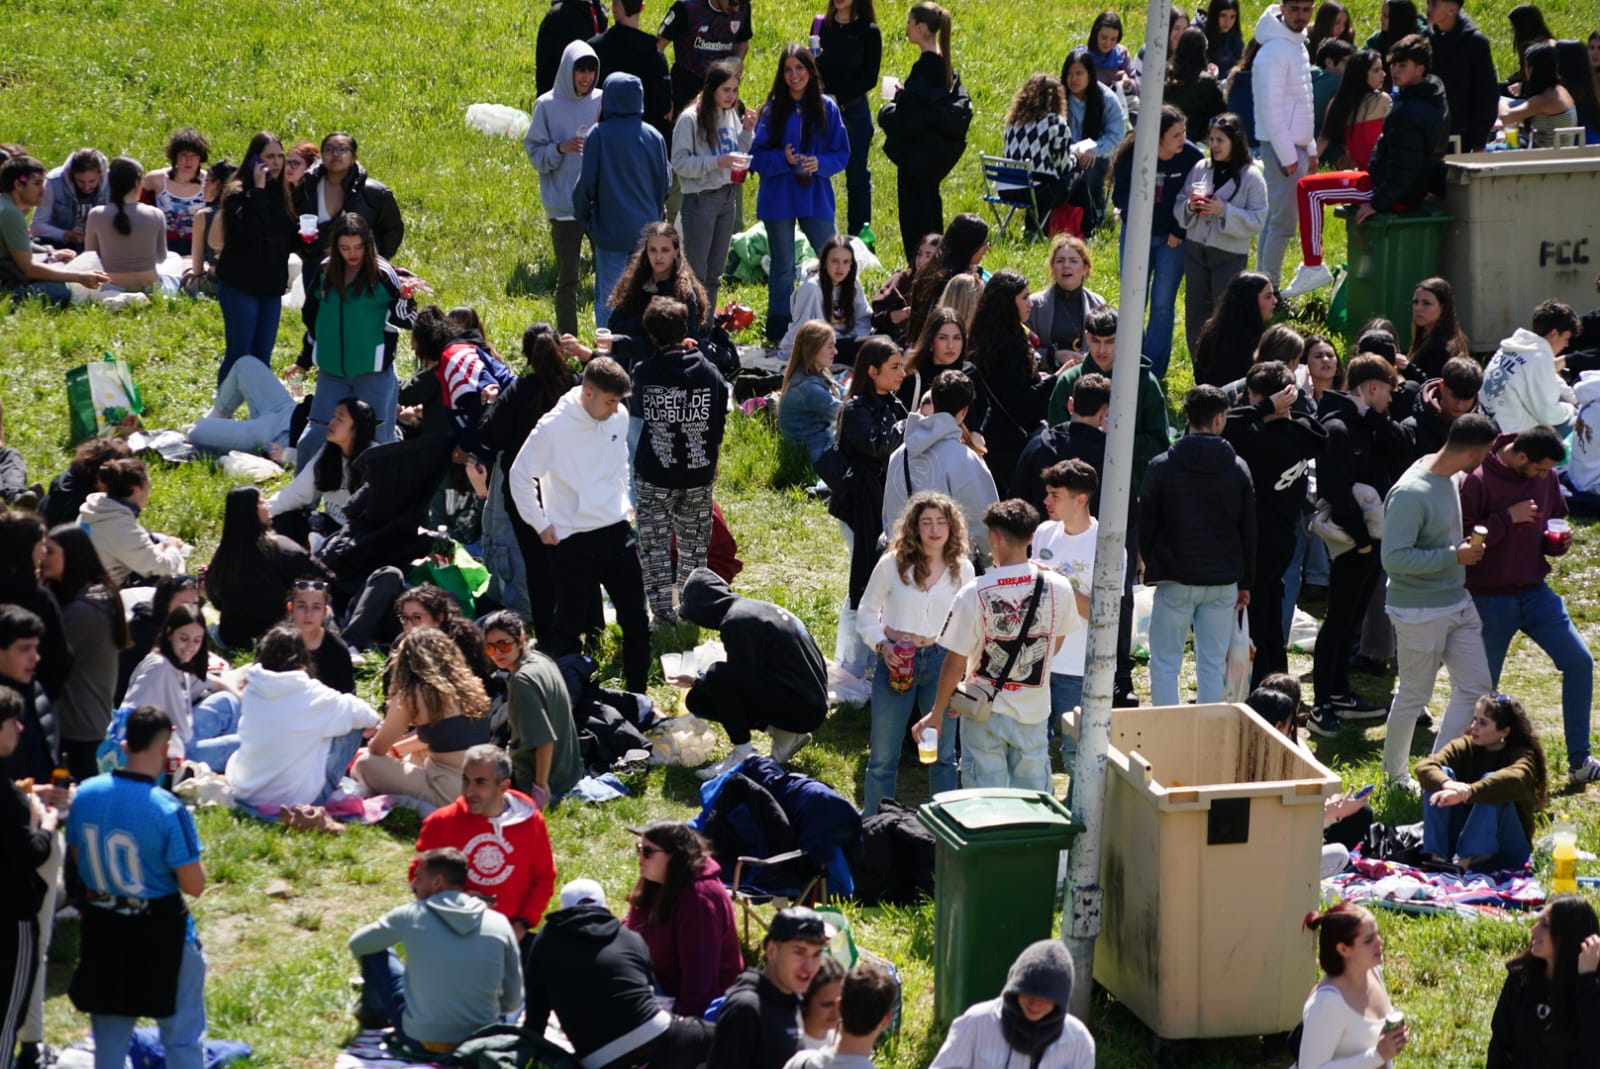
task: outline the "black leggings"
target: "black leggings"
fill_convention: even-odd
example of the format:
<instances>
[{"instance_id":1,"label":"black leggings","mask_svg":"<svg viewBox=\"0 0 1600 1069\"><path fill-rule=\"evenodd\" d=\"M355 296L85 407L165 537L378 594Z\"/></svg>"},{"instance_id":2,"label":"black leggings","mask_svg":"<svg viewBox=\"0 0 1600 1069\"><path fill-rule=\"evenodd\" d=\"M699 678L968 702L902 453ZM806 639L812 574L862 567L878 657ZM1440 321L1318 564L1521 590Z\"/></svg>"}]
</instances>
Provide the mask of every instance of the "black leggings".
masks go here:
<instances>
[{"instance_id":1,"label":"black leggings","mask_svg":"<svg viewBox=\"0 0 1600 1069\"><path fill-rule=\"evenodd\" d=\"M1373 595L1379 571L1380 545L1374 542L1369 552L1347 551L1331 561L1327 610L1315 645L1313 679L1316 704L1325 704L1334 697L1349 694L1348 664L1358 622L1365 613L1368 602Z\"/></svg>"}]
</instances>

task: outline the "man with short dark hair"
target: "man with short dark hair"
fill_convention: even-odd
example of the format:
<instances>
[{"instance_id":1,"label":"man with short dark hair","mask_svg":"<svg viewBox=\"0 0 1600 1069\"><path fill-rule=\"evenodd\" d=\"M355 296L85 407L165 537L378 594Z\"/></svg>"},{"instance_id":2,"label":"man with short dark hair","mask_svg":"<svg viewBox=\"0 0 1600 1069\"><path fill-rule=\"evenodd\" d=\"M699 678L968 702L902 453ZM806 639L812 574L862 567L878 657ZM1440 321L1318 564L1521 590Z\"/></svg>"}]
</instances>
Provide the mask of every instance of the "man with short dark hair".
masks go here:
<instances>
[{"instance_id":1,"label":"man with short dark hair","mask_svg":"<svg viewBox=\"0 0 1600 1069\"><path fill-rule=\"evenodd\" d=\"M634 368L630 412L640 436L634 461L640 562L654 628L671 628L679 622L675 601L689 573L705 565L711 530L713 485L724 432L729 389L719 370L689 341L690 313L682 301L657 295L647 304L642 321L655 351Z\"/></svg>"},{"instance_id":2,"label":"man with short dark hair","mask_svg":"<svg viewBox=\"0 0 1600 1069\"><path fill-rule=\"evenodd\" d=\"M1465 152L1482 151L1486 145L1497 116L1499 89L1489 40L1478 28L1470 17L1461 11L1463 0L1427 0L1425 16L1429 25L1427 36L1433 51L1433 68L1442 79L1450 107L1449 134L1461 137L1461 150Z\"/></svg>"},{"instance_id":3,"label":"man with short dark hair","mask_svg":"<svg viewBox=\"0 0 1600 1069\"><path fill-rule=\"evenodd\" d=\"M768 928L764 946L764 968L746 969L729 987L717 1023L705 1069L781 1069L799 1048L802 1035L799 1007L830 937L822 917L807 907L792 907L778 911Z\"/></svg>"},{"instance_id":4,"label":"man with short dark hair","mask_svg":"<svg viewBox=\"0 0 1600 1069\"><path fill-rule=\"evenodd\" d=\"M1027 556L1040 516L1031 504L1011 498L988 507L983 520L994 567L965 585L956 595L938 643L947 650L932 708L912 729L919 740L925 730L954 730L962 709L950 702L958 684L993 695L989 713L966 718L960 729L962 746L962 783L964 787L1012 787L1045 791L1051 790L1048 730L1051 707L1049 684L1050 665L1069 633L1083 626L1072 587L1059 574L1036 567Z\"/></svg>"},{"instance_id":5,"label":"man with short dark hair","mask_svg":"<svg viewBox=\"0 0 1600 1069\"><path fill-rule=\"evenodd\" d=\"M1401 422L1402 429L1412 441L1415 456L1433 454L1443 447L1450 425L1460 416L1478 409L1478 395L1483 383L1483 370L1476 361L1468 357L1452 357L1444 364L1439 378L1426 380L1420 389L1414 411Z\"/></svg>"},{"instance_id":6,"label":"man with short dark hair","mask_svg":"<svg viewBox=\"0 0 1600 1069\"><path fill-rule=\"evenodd\" d=\"M47 782L55 766L56 734L55 718L47 714L42 718L37 708L42 691L34 678L41 658L40 645L46 634L45 624L36 614L16 604L0 603L0 690L11 690L22 700L23 710L20 716L22 736L17 746L0 758L0 773L12 781L31 778L38 782Z\"/></svg>"},{"instance_id":7,"label":"man with short dark hair","mask_svg":"<svg viewBox=\"0 0 1600 1069\"><path fill-rule=\"evenodd\" d=\"M645 119L670 141L672 108L671 84L668 63L653 34L640 29L641 15L646 0L611 0L612 26L587 40L599 59L601 83L611 73L620 71L638 77L643 85Z\"/></svg>"},{"instance_id":8,"label":"man with short dark hair","mask_svg":"<svg viewBox=\"0 0 1600 1069\"><path fill-rule=\"evenodd\" d=\"M1044 503L1045 485L1043 473L1054 465L1068 459L1083 459L1098 473L1103 472L1106 437L1105 425L1109 411L1111 384L1108 378L1094 371L1077 378L1068 402L1069 419L1064 423L1047 426L1034 434L1023 448L1009 485L1009 497L1022 499L1042 509ZM1092 511L1098 513L1099 489L1097 485L1090 502Z\"/></svg>"},{"instance_id":9,"label":"man with short dark hair","mask_svg":"<svg viewBox=\"0 0 1600 1069\"><path fill-rule=\"evenodd\" d=\"M1600 761L1590 754L1590 719L1593 690L1593 656L1575 627L1562 598L1548 586L1549 557L1563 556L1572 546L1572 533L1564 527L1568 509L1554 470L1565 458L1565 445L1560 435L1548 426L1535 426L1516 435L1504 434L1495 440L1493 451L1460 482L1462 523L1468 530L1481 525L1486 531L1483 560L1467 570L1465 585L1480 616L1491 684L1497 689L1509 644L1518 631L1525 634L1547 654L1561 675L1563 724L1571 784L1579 788L1600 778Z\"/></svg>"},{"instance_id":10,"label":"man with short dark hair","mask_svg":"<svg viewBox=\"0 0 1600 1069\"><path fill-rule=\"evenodd\" d=\"M840 1019L834 1042L820 1049L802 1050L789 1060L785 1069L873 1069L872 1056L876 1040L893 1018L900 987L888 969L872 961L862 961L847 972L839 990Z\"/></svg>"},{"instance_id":11,"label":"man with short dark hair","mask_svg":"<svg viewBox=\"0 0 1600 1069\"><path fill-rule=\"evenodd\" d=\"M1159 707L1179 705L1179 679L1187 637L1193 627L1198 703L1207 704L1222 700L1225 659L1236 612L1249 605L1256 559L1256 502L1249 469L1222 434L1228 418L1228 399L1220 388L1205 385L1192 388L1183 401L1188 432L1149 465L1142 487L1139 546L1145 565L1145 580L1156 587L1149 636L1151 702ZM1279 564L1279 579L1287 562Z\"/></svg>"},{"instance_id":12,"label":"man with short dark hair","mask_svg":"<svg viewBox=\"0 0 1600 1069\"><path fill-rule=\"evenodd\" d=\"M1312 60L1311 72L1314 115L1314 135L1322 138L1327 107L1335 94L1349 60L1356 50L1351 43L1335 37L1327 37L1319 44Z\"/></svg>"},{"instance_id":13,"label":"man with short dark hair","mask_svg":"<svg viewBox=\"0 0 1600 1069\"><path fill-rule=\"evenodd\" d=\"M75 282L94 290L110 279L103 271L83 272L52 267L51 262L65 263L75 258L71 249L54 250L33 240L29 227L29 212L37 214L46 186L46 171L41 162L27 155L17 155L0 164L0 290L9 290L14 300L39 297L64 308L72 299L67 283Z\"/></svg>"},{"instance_id":14,"label":"man with short dark hair","mask_svg":"<svg viewBox=\"0 0 1600 1069\"><path fill-rule=\"evenodd\" d=\"M1084 337L1088 358L1060 374L1051 393L1048 409L1048 421L1053 427L1070 419L1069 400L1073 395L1077 381L1085 374L1098 374L1108 379L1114 379L1115 345L1118 323L1118 311L1111 307L1094 308L1085 316ZM1133 487L1139 487L1149 461L1168 447L1168 419L1164 392L1148 358L1141 357L1138 379L1138 398L1135 419L1133 454Z\"/></svg>"},{"instance_id":15,"label":"man with short dark hair","mask_svg":"<svg viewBox=\"0 0 1600 1069\"><path fill-rule=\"evenodd\" d=\"M630 522L633 510L630 498L631 467L628 454L629 412L623 401L632 387L628 374L612 358L597 356L586 364L581 385L573 387L537 424L518 452L507 480L513 502L524 519L545 544L555 547L556 568L554 657L582 651L582 629L599 586L611 597L623 635L624 678L629 692L645 693L650 660L649 625L637 539Z\"/></svg>"},{"instance_id":16,"label":"man with short dark hair","mask_svg":"<svg viewBox=\"0 0 1600 1069\"><path fill-rule=\"evenodd\" d=\"M544 819L531 797L511 788L512 761L505 751L492 744L481 744L467 750L462 760L462 795L451 804L434 811L424 821L416 843L417 857L412 863L413 876L422 856L434 849L448 847L460 850L468 863L466 890L483 898L510 922L519 942L538 926L554 890L557 876Z\"/></svg>"},{"instance_id":17,"label":"man with short dark hair","mask_svg":"<svg viewBox=\"0 0 1600 1069\"><path fill-rule=\"evenodd\" d=\"M139 1016L157 1020L167 1063L173 1069L200 1069L204 1060L206 964L185 896L198 897L207 887L200 842L193 819L181 801L157 784L167 765L167 746L174 729L167 712L143 705L126 716L124 741L125 767L81 783L68 816L67 839L71 860L89 895L82 911L78 965L68 992L76 1008L91 1015L97 1069L121 1069Z\"/></svg>"},{"instance_id":18,"label":"man with short dark hair","mask_svg":"<svg viewBox=\"0 0 1600 1069\"><path fill-rule=\"evenodd\" d=\"M1576 311L1564 303L1553 299L1542 301L1534 310L1529 329L1518 327L1509 338L1504 339L1484 370L1480 401L1485 411L1504 433L1514 434L1541 424L1565 429L1572 422L1574 406L1563 400L1565 385L1560 373L1565 366L1563 355L1580 326Z\"/></svg>"},{"instance_id":19,"label":"man with short dark hair","mask_svg":"<svg viewBox=\"0 0 1600 1069\"><path fill-rule=\"evenodd\" d=\"M523 996L519 949L509 922L466 889L470 869L465 855L456 848L440 848L421 853L408 880L415 900L352 934L348 946L360 962L364 983L361 995L363 1011L392 1025L400 1044L434 1054L448 1053L468 1037L520 1008ZM401 943L407 949L404 962L391 948Z\"/></svg>"},{"instance_id":20,"label":"man with short dark hair","mask_svg":"<svg viewBox=\"0 0 1600 1069\"><path fill-rule=\"evenodd\" d=\"M1492 690L1479 614L1465 587L1466 570L1482 561L1485 551L1483 538L1463 538L1463 508L1454 479L1479 467L1491 452L1498 432L1485 415L1469 412L1451 425L1444 450L1417 460L1400 478L1385 498L1382 564L1388 575L1386 609L1395 629L1399 669L1397 687L1390 709L1383 757L1385 774L1394 782L1414 787L1409 770L1410 747L1415 727L1433 692L1439 668L1444 665L1452 681L1452 695L1436 736L1434 751L1464 733L1477 699Z\"/></svg>"},{"instance_id":21,"label":"man with short dark hair","mask_svg":"<svg viewBox=\"0 0 1600 1069\"><path fill-rule=\"evenodd\" d=\"M79 253L83 252L85 223L92 208L108 204L107 161L105 155L94 148L86 147L73 152L68 160L48 173L42 195L30 227L33 235L50 246Z\"/></svg>"},{"instance_id":22,"label":"man with short dark hair","mask_svg":"<svg viewBox=\"0 0 1600 1069\"><path fill-rule=\"evenodd\" d=\"M955 499L969 528L969 543L978 541L971 535L981 527L983 512L999 498L994 478L984 460L962 441L965 420L976 391L970 378L959 370L944 370L934 377L931 389L933 412L927 417L914 409L905 420L902 445L897 446L887 461L882 510L883 530L893 531L900 514L912 494L923 491L940 491ZM975 544L971 547L978 561L987 564L987 548Z\"/></svg>"}]
</instances>

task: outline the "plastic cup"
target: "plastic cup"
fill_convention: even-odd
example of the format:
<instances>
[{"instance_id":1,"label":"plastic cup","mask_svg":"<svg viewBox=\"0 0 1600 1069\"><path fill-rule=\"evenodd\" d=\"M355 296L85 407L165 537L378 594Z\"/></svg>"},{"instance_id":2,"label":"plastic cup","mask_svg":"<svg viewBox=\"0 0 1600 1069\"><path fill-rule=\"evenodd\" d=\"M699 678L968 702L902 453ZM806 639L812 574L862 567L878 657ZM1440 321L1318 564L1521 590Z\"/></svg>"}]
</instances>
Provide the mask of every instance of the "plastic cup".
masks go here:
<instances>
[{"instance_id":1,"label":"plastic cup","mask_svg":"<svg viewBox=\"0 0 1600 1069\"><path fill-rule=\"evenodd\" d=\"M318 220L316 214L303 214L298 217L299 227L299 233L302 240L307 242L314 241L317 235L318 227Z\"/></svg>"},{"instance_id":2,"label":"plastic cup","mask_svg":"<svg viewBox=\"0 0 1600 1069\"><path fill-rule=\"evenodd\" d=\"M577 129L576 133L580 141L579 153L582 153L583 146L593 128L593 124L581 124Z\"/></svg>"},{"instance_id":3,"label":"plastic cup","mask_svg":"<svg viewBox=\"0 0 1600 1069\"><path fill-rule=\"evenodd\" d=\"M921 764L933 764L937 758L938 740L938 732L931 727L924 730L918 740L918 757Z\"/></svg>"},{"instance_id":4,"label":"plastic cup","mask_svg":"<svg viewBox=\"0 0 1600 1069\"><path fill-rule=\"evenodd\" d=\"M882 77L881 90L881 95L885 100L892 101L898 91L899 85L898 79L891 75L886 75Z\"/></svg>"},{"instance_id":5,"label":"plastic cup","mask_svg":"<svg viewBox=\"0 0 1600 1069\"><path fill-rule=\"evenodd\" d=\"M752 158L749 154L737 153L731 153L734 164L730 172L732 184L743 184L746 180Z\"/></svg>"},{"instance_id":6,"label":"plastic cup","mask_svg":"<svg viewBox=\"0 0 1600 1069\"><path fill-rule=\"evenodd\" d=\"M1562 548L1570 529L1568 521L1560 518L1553 518L1546 521L1544 536L1546 549L1550 552L1559 552Z\"/></svg>"},{"instance_id":7,"label":"plastic cup","mask_svg":"<svg viewBox=\"0 0 1600 1069\"><path fill-rule=\"evenodd\" d=\"M612 350L612 332L607 328L597 328L595 335L595 344L594 348L597 355L609 355Z\"/></svg>"}]
</instances>

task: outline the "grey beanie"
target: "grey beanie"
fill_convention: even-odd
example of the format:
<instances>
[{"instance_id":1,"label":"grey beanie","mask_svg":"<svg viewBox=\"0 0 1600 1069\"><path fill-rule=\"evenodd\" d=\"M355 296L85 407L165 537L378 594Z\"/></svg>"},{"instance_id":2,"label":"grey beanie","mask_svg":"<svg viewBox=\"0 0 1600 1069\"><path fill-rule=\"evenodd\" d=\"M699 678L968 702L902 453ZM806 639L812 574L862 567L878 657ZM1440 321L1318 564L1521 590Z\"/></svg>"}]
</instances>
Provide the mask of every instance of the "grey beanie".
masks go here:
<instances>
[{"instance_id":1,"label":"grey beanie","mask_svg":"<svg viewBox=\"0 0 1600 1069\"><path fill-rule=\"evenodd\" d=\"M1074 968L1072 959L1064 943L1058 940L1048 939L1035 942L1023 950L1009 970L1003 993L1022 995L1050 1000L1063 1008L1069 1003L1074 980Z\"/></svg>"}]
</instances>

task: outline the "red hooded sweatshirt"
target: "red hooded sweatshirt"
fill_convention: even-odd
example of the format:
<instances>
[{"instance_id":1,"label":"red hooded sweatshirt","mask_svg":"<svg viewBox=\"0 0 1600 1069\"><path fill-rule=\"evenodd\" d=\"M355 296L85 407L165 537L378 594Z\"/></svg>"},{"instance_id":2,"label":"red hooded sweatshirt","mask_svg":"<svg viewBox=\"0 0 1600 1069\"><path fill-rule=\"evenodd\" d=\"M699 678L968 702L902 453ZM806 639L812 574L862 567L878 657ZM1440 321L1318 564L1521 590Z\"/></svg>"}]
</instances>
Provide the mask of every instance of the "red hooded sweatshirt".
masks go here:
<instances>
[{"instance_id":1,"label":"red hooded sweatshirt","mask_svg":"<svg viewBox=\"0 0 1600 1069\"><path fill-rule=\"evenodd\" d=\"M418 853L431 849L453 847L465 853L469 868L467 890L493 899L493 908L510 920L521 921L530 930L538 926L555 888L557 875L545 822L530 797L512 789L506 793L506 810L497 821L470 813L463 797L425 818L415 847ZM417 861L413 860L410 871L414 873Z\"/></svg>"}]
</instances>

